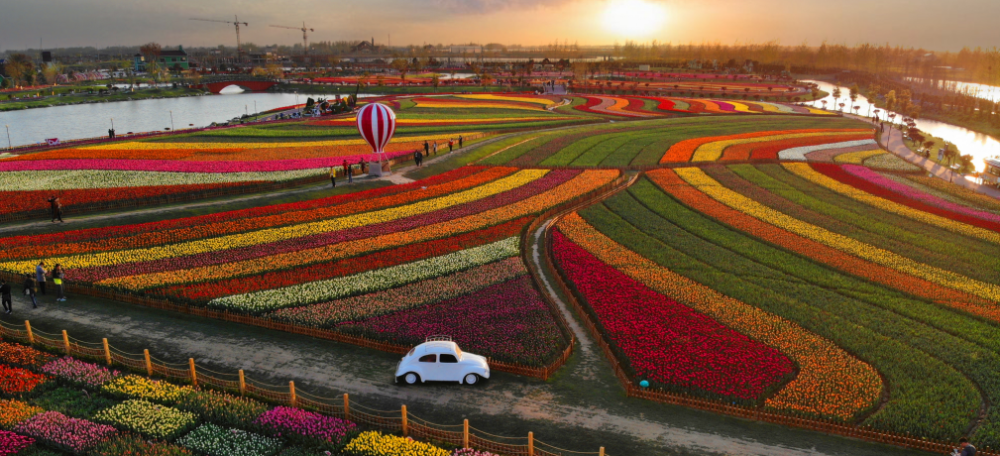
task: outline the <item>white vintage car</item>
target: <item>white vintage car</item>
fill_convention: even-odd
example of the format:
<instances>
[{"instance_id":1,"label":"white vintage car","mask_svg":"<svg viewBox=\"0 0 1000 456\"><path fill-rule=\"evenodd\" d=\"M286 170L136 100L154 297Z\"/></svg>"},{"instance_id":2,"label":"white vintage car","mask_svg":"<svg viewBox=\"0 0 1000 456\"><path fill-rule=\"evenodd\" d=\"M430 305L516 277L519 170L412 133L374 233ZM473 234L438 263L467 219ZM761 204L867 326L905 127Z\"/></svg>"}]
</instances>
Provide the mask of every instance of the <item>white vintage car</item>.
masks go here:
<instances>
[{"instance_id":1,"label":"white vintage car","mask_svg":"<svg viewBox=\"0 0 1000 456\"><path fill-rule=\"evenodd\" d=\"M443 381L463 383L469 385L477 384L490 378L490 370L486 358L478 355L463 352L451 338L446 336L436 336L428 338L426 342L411 349L398 364L395 375L396 383L402 382L409 385L430 381Z\"/></svg>"}]
</instances>

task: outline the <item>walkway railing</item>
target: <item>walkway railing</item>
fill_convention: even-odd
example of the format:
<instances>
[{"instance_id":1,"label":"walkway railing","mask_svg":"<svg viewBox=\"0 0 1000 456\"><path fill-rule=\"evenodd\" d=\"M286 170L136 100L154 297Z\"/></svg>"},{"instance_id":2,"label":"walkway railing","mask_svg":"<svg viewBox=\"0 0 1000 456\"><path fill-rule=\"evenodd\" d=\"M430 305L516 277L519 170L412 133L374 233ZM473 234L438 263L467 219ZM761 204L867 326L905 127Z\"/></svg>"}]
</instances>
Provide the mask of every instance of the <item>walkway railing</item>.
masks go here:
<instances>
[{"instance_id":1,"label":"walkway railing","mask_svg":"<svg viewBox=\"0 0 1000 456\"><path fill-rule=\"evenodd\" d=\"M461 424L437 424L409 413L405 404L394 410L376 410L352 401L347 393L341 396L327 397L312 394L297 388L294 381L289 381L287 386L270 384L248 378L242 369L235 374L219 373L198 365L193 358L186 363L167 363L152 357L148 349L141 354L124 352L110 345L106 337L99 343L81 341L70 337L65 330L58 334L45 333L32 327L29 321L25 321L24 326L19 327L0 322L0 338L13 340L52 352L100 362L112 367L119 367L151 377L158 377L200 388L208 387L258 399L268 402L311 410L352 421L364 427L421 439L447 443L452 445L488 451L506 456L558 456L587 455L608 456L603 446L596 452L579 452L566 450L535 440L532 431L525 437L507 437L495 435L473 428L467 419Z\"/></svg>"}]
</instances>

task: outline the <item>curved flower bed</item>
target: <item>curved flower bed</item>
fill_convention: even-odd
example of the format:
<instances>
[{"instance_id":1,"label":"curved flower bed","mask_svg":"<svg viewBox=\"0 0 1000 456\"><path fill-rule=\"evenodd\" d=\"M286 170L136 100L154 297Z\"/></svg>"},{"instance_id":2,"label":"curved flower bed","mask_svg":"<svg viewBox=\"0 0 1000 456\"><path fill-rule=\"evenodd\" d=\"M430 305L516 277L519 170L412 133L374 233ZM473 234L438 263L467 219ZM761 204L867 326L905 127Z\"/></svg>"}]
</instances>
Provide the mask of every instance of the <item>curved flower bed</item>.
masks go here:
<instances>
[{"instance_id":1,"label":"curved flower bed","mask_svg":"<svg viewBox=\"0 0 1000 456\"><path fill-rule=\"evenodd\" d=\"M48 377L44 375L38 374L25 369L3 365L0 365L0 394L8 396L19 396L32 391L38 386L48 381Z\"/></svg>"},{"instance_id":2,"label":"curved flower bed","mask_svg":"<svg viewBox=\"0 0 1000 456\"><path fill-rule=\"evenodd\" d=\"M33 445L35 441L33 438L20 435L7 431L0 430L0 456L12 456L17 454Z\"/></svg>"},{"instance_id":3,"label":"curved flower bed","mask_svg":"<svg viewBox=\"0 0 1000 456\"><path fill-rule=\"evenodd\" d=\"M27 367L36 367L46 363L55 358L55 356L26 346L4 342L0 342L0 362L15 365Z\"/></svg>"},{"instance_id":4,"label":"curved flower bed","mask_svg":"<svg viewBox=\"0 0 1000 456\"><path fill-rule=\"evenodd\" d=\"M383 456L394 455L417 456L450 456L449 452L433 445L406 438L382 434L378 432L370 431L361 434L353 440L344 448L344 452L353 456Z\"/></svg>"},{"instance_id":5,"label":"curved flower bed","mask_svg":"<svg viewBox=\"0 0 1000 456\"><path fill-rule=\"evenodd\" d=\"M95 421L112 425L121 429L133 431L150 438L166 440L173 440L194 426L198 421L197 415L142 400L128 400L102 411L93 416Z\"/></svg>"},{"instance_id":6,"label":"curved flower bed","mask_svg":"<svg viewBox=\"0 0 1000 456\"><path fill-rule=\"evenodd\" d=\"M38 414L45 410L40 407L32 406L24 402L16 400L8 400L0 399L0 429L5 430L13 430L17 425Z\"/></svg>"},{"instance_id":7,"label":"curved flower bed","mask_svg":"<svg viewBox=\"0 0 1000 456\"><path fill-rule=\"evenodd\" d=\"M356 426L353 422L306 411L301 409L279 406L261 414L254 423L269 434L283 436L298 440L308 445L318 445L328 449L335 449L344 445L355 432Z\"/></svg>"},{"instance_id":8,"label":"curved flower bed","mask_svg":"<svg viewBox=\"0 0 1000 456\"><path fill-rule=\"evenodd\" d=\"M221 427L210 423L202 425L177 441L177 443L204 455L213 456L272 456L283 446L280 440L263 436L243 430Z\"/></svg>"},{"instance_id":9,"label":"curved flower bed","mask_svg":"<svg viewBox=\"0 0 1000 456\"><path fill-rule=\"evenodd\" d=\"M107 382L120 376L119 372L111 370L106 367L78 360L68 356L50 362L42 366L39 370L44 373L71 383L91 387L99 387Z\"/></svg>"}]
</instances>

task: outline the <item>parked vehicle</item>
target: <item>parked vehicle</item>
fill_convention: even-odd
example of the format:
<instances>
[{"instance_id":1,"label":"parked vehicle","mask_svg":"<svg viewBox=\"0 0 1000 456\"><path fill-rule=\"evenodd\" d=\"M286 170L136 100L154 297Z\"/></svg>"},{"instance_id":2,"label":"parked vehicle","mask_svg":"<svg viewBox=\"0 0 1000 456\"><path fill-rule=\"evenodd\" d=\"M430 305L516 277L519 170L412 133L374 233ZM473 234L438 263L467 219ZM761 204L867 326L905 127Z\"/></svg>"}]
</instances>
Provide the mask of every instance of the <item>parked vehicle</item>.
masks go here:
<instances>
[{"instance_id":1,"label":"parked vehicle","mask_svg":"<svg viewBox=\"0 0 1000 456\"><path fill-rule=\"evenodd\" d=\"M478 355L463 352L449 336L433 336L426 339L426 342L415 347L408 352L398 364L395 375L396 381L409 385L431 381L438 381L457 382L461 384L474 385L490 378L490 370L486 358Z\"/></svg>"}]
</instances>

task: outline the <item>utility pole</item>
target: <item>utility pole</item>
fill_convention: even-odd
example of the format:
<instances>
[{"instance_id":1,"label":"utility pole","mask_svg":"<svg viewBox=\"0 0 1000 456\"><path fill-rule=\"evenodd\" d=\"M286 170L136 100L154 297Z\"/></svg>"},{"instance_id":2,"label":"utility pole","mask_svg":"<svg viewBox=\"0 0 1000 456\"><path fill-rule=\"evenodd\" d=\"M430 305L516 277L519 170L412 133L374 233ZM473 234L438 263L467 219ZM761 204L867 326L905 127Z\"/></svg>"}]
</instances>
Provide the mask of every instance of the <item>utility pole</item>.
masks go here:
<instances>
[{"instance_id":1,"label":"utility pole","mask_svg":"<svg viewBox=\"0 0 1000 456\"><path fill-rule=\"evenodd\" d=\"M7 134L9 150L12 150L12 145L9 132L9 125L5 125L6 130Z\"/></svg>"},{"instance_id":2,"label":"utility pole","mask_svg":"<svg viewBox=\"0 0 1000 456\"><path fill-rule=\"evenodd\" d=\"M172 111L173 110L169 111L170 115L171 127L171 131L175 130L174 129L174 122L172 116Z\"/></svg>"}]
</instances>

